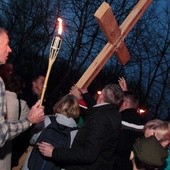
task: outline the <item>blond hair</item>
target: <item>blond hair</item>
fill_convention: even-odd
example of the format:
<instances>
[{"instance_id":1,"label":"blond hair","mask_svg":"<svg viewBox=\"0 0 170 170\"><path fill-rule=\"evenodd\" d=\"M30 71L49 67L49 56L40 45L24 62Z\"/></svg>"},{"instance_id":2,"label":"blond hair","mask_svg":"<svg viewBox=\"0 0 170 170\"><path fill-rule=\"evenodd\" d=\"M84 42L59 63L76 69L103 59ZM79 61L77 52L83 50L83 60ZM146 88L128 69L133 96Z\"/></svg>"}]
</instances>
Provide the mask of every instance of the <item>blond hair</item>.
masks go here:
<instances>
[{"instance_id":1,"label":"blond hair","mask_svg":"<svg viewBox=\"0 0 170 170\"><path fill-rule=\"evenodd\" d=\"M70 95L65 95L65 96L61 98L61 100L54 105L53 110L55 113L59 113L65 115L65 116L74 118L74 119L78 117L80 113L79 104L78 100L75 96L68 94Z\"/></svg>"},{"instance_id":2,"label":"blond hair","mask_svg":"<svg viewBox=\"0 0 170 170\"><path fill-rule=\"evenodd\" d=\"M144 127L144 132L148 129L152 129L154 132L154 134L159 141L164 140L169 140L170 142L170 123L166 121L163 121L159 119L155 119L153 120L152 120L146 123Z\"/></svg>"}]
</instances>

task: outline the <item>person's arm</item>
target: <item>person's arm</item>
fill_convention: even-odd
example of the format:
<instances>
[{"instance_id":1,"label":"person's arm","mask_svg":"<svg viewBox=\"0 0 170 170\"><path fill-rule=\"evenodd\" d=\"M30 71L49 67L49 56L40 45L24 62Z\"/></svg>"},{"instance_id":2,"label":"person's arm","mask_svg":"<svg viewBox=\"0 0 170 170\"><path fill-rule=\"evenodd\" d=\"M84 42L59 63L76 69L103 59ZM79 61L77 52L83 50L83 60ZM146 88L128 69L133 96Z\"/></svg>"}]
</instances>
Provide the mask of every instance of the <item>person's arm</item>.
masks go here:
<instances>
[{"instance_id":1,"label":"person's arm","mask_svg":"<svg viewBox=\"0 0 170 170\"><path fill-rule=\"evenodd\" d=\"M90 93L87 92L82 94L83 98L86 103L88 108L93 107L96 103L95 99L94 98Z\"/></svg>"},{"instance_id":2,"label":"person's arm","mask_svg":"<svg viewBox=\"0 0 170 170\"><path fill-rule=\"evenodd\" d=\"M21 133L23 131L30 127L32 124L37 123L43 120L44 116L43 108L42 107L38 108L39 104L40 103L36 103L32 108L27 118L21 121L16 121L11 123L6 121L4 118L4 117L6 114L6 102L5 91L5 87L3 82L1 78L0 83L0 147L2 147L8 139L10 139Z\"/></svg>"},{"instance_id":3,"label":"person's arm","mask_svg":"<svg viewBox=\"0 0 170 170\"><path fill-rule=\"evenodd\" d=\"M93 96L89 93L87 89L83 89L79 88L75 85L71 87L70 94L74 95L79 100L80 106L82 103L82 106L89 107L93 107L96 103L96 101L95 101Z\"/></svg>"},{"instance_id":4,"label":"person's arm","mask_svg":"<svg viewBox=\"0 0 170 170\"><path fill-rule=\"evenodd\" d=\"M13 137L21 132L30 126L30 122L27 120L22 121L22 122L20 121L11 123L6 121L4 117L6 114L6 102L5 93L5 89L4 85L2 81L0 81L0 147L4 145L7 140Z\"/></svg>"},{"instance_id":5,"label":"person's arm","mask_svg":"<svg viewBox=\"0 0 170 170\"><path fill-rule=\"evenodd\" d=\"M39 123L44 120L44 107L42 106L40 106L40 100L39 100L35 103L34 107L33 105L26 119L27 119L27 122L28 120L31 124L35 124Z\"/></svg>"},{"instance_id":6,"label":"person's arm","mask_svg":"<svg viewBox=\"0 0 170 170\"><path fill-rule=\"evenodd\" d=\"M1 114L0 117L0 130L1 128L0 135L0 147L2 147L8 139L11 139L15 137L21 133L22 132L29 128L32 124L37 123L42 121L44 117L44 114L42 110L41 112L41 108L35 108L36 106L35 104L30 111L28 116L27 118L20 121L11 122L7 122Z\"/></svg>"},{"instance_id":7,"label":"person's arm","mask_svg":"<svg viewBox=\"0 0 170 170\"><path fill-rule=\"evenodd\" d=\"M103 120L102 118L98 117L96 117L96 119L86 126L88 132L86 140L83 146L76 147L76 150L74 147L70 148L55 148L51 145L48 143L43 142L39 143L38 144L39 149L43 156L52 157L52 159L57 161L58 162L70 164L89 164L95 161L97 158L104 140L105 140L106 134L108 134L108 131L107 126L108 122L104 121Z\"/></svg>"},{"instance_id":8,"label":"person's arm","mask_svg":"<svg viewBox=\"0 0 170 170\"><path fill-rule=\"evenodd\" d=\"M89 123L87 126L89 127L86 127L88 132L86 140L83 145L75 148L71 147L73 148L54 148L52 154L52 158L57 161L59 162L71 164L90 164L96 160L98 156L102 145L107 133L108 133L107 125L102 121L104 120L100 118L96 118L99 120L93 120L90 125Z\"/></svg>"},{"instance_id":9,"label":"person's arm","mask_svg":"<svg viewBox=\"0 0 170 170\"><path fill-rule=\"evenodd\" d=\"M70 94L75 96L78 100L79 101L79 105L82 109L83 108L87 109L87 107L86 103L83 98L82 93L80 89L81 88L79 88L75 85L73 86L72 86L70 90Z\"/></svg>"},{"instance_id":10,"label":"person's arm","mask_svg":"<svg viewBox=\"0 0 170 170\"><path fill-rule=\"evenodd\" d=\"M75 96L78 100L82 100L83 99L82 94L79 88L75 85L73 85L70 90L70 94Z\"/></svg>"},{"instance_id":11,"label":"person's arm","mask_svg":"<svg viewBox=\"0 0 170 170\"><path fill-rule=\"evenodd\" d=\"M118 81L119 85L123 91L128 91L128 89L126 81L124 78L125 77L120 77Z\"/></svg>"}]
</instances>

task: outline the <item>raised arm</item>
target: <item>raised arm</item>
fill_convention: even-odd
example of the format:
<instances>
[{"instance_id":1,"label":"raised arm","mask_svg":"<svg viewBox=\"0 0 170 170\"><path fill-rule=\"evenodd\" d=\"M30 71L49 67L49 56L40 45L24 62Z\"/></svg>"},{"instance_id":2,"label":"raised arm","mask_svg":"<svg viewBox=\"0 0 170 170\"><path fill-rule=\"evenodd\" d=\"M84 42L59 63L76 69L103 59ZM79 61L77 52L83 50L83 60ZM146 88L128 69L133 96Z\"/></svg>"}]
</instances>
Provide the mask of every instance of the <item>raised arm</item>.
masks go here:
<instances>
[{"instance_id":1,"label":"raised arm","mask_svg":"<svg viewBox=\"0 0 170 170\"><path fill-rule=\"evenodd\" d=\"M125 77L120 77L118 81L119 85L123 91L128 91L128 89L126 81L124 78Z\"/></svg>"}]
</instances>

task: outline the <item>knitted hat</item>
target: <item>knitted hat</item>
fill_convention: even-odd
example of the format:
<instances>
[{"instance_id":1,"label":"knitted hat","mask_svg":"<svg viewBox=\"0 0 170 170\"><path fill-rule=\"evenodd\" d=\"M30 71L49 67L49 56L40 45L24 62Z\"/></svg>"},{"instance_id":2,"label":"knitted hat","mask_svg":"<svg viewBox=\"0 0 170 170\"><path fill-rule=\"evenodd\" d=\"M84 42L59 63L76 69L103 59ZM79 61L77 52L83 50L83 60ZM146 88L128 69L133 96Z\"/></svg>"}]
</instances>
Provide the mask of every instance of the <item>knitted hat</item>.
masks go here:
<instances>
[{"instance_id":1,"label":"knitted hat","mask_svg":"<svg viewBox=\"0 0 170 170\"><path fill-rule=\"evenodd\" d=\"M155 136L150 136L152 137L146 138L138 139L135 143L133 147L133 151L136 158L137 157L139 160L140 161L146 165L148 165L154 167L159 167L164 165L165 164L165 160L167 156L167 154L166 149L164 149Z\"/></svg>"}]
</instances>

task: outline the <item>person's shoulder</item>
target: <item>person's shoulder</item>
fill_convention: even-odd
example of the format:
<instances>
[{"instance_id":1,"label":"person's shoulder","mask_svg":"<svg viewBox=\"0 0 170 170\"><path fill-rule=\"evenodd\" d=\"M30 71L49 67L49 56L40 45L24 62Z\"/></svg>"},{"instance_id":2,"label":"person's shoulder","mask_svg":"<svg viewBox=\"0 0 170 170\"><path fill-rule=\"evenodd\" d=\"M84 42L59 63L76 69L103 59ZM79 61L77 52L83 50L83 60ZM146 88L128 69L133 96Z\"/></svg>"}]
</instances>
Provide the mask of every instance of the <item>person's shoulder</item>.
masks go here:
<instances>
[{"instance_id":1,"label":"person's shoulder","mask_svg":"<svg viewBox=\"0 0 170 170\"><path fill-rule=\"evenodd\" d=\"M23 108L29 111L30 109L26 101L22 99L17 99L20 100L21 106Z\"/></svg>"},{"instance_id":2,"label":"person's shoulder","mask_svg":"<svg viewBox=\"0 0 170 170\"><path fill-rule=\"evenodd\" d=\"M9 97L14 98L12 99L17 99L17 94L14 92L13 92L6 90L6 96Z\"/></svg>"},{"instance_id":3,"label":"person's shoulder","mask_svg":"<svg viewBox=\"0 0 170 170\"><path fill-rule=\"evenodd\" d=\"M46 128L50 123L51 125L53 118L50 117L53 117L55 118L55 122L56 120L56 116L52 115L46 115L44 119L44 124Z\"/></svg>"},{"instance_id":4,"label":"person's shoulder","mask_svg":"<svg viewBox=\"0 0 170 170\"><path fill-rule=\"evenodd\" d=\"M34 95L32 90L30 89L28 89L24 91L22 96L26 97L30 96L29 97Z\"/></svg>"},{"instance_id":5,"label":"person's shoulder","mask_svg":"<svg viewBox=\"0 0 170 170\"><path fill-rule=\"evenodd\" d=\"M119 116L120 114L116 105L108 103L103 105L102 104L99 108L103 113L104 114L108 114L108 115L112 114L117 115Z\"/></svg>"},{"instance_id":6,"label":"person's shoulder","mask_svg":"<svg viewBox=\"0 0 170 170\"><path fill-rule=\"evenodd\" d=\"M4 83L2 78L0 76L0 85L1 87L4 86Z\"/></svg>"},{"instance_id":7,"label":"person's shoulder","mask_svg":"<svg viewBox=\"0 0 170 170\"><path fill-rule=\"evenodd\" d=\"M131 123L138 125L143 125L142 119L140 115L137 113L136 109L130 108L132 109L126 109L121 112L122 120L126 122Z\"/></svg>"}]
</instances>

